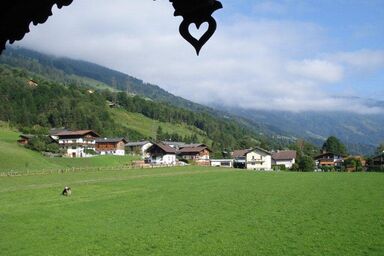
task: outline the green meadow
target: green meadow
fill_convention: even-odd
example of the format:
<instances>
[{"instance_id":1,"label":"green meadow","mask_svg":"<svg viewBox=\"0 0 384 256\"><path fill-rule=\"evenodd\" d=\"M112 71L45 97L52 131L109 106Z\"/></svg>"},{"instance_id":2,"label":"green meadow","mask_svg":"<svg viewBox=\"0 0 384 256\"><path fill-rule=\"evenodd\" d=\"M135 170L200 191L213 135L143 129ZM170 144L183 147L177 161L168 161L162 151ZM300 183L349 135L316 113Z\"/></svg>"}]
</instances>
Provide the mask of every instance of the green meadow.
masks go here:
<instances>
[{"instance_id":1,"label":"green meadow","mask_svg":"<svg viewBox=\"0 0 384 256\"><path fill-rule=\"evenodd\" d=\"M194 255L384 255L384 176L380 173L267 173L203 167L168 168L113 171L92 171L71 173L7 177L0 177L0 255ZM65 185L72 187L72 197L66 197L59 195Z\"/></svg>"},{"instance_id":2,"label":"green meadow","mask_svg":"<svg viewBox=\"0 0 384 256\"><path fill-rule=\"evenodd\" d=\"M3 122L3 127L0 126L0 173L9 172L31 172L56 170L60 170L68 168L87 168L120 167L129 166L133 160L137 160L139 157L125 156L101 156L90 158L73 159L67 158L53 158L45 157L40 153L27 149L23 146L17 144L20 133L9 128L5 127Z\"/></svg>"}]
</instances>

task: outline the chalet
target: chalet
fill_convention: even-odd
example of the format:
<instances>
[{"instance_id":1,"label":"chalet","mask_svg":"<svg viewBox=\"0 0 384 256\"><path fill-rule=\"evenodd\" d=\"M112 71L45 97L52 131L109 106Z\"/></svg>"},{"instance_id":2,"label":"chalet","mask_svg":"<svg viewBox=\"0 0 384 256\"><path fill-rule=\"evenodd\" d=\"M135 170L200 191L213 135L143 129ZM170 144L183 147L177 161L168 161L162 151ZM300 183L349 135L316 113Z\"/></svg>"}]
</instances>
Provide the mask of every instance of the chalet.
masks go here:
<instances>
[{"instance_id":1,"label":"chalet","mask_svg":"<svg viewBox=\"0 0 384 256\"><path fill-rule=\"evenodd\" d=\"M152 142L148 141L139 141L137 142L129 142L125 144L126 150L131 153L129 154L137 155L141 155L143 159L150 156L146 153L146 152L148 148L150 148L153 144Z\"/></svg>"},{"instance_id":2,"label":"chalet","mask_svg":"<svg viewBox=\"0 0 384 256\"><path fill-rule=\"evenodd\" d=\"M33 137L34 139L35 135L27 134L22 134L19 136L19 140L17 140L18 143L22 145L26 145L30 143L29 142Z\"/></svg>"},{"instance_id":3,"label":"chalet","mask_svg":"<svg viewBox=\"0 0 384 256\"><path fill-rule=\"evenodd\" d=\"M191 147L183 147L177 151L178 156L179 156L184 159L189 160L197 160L195 161L202 160L209 160L210 154L212 151L206 146L205 145L203 146L197 145L199 146Z\"/></svg>"},{"instance_id":4,"label":"chalet","mask_svg":"<svg viewBox=\"0 0 384 256\"><path fill-rule=\"evenodd\" d=\"M73 158L82 157L89 157L93 156L96 152L96 140L99 136L97 133L91 130L80 130L76 131L61 131L57 133L54 133L50 136L57 141L60 147L64 152L64 156Z\"/></svg>"},{"instance_id":5,"label":"chalet","mask_svg":"<svg viewBox=\"0 0 384 256\"><path fill-rule=\"evenodd\" d=\"M282 151L279 151L272 154L272 164L277 165L283 165L287 168L292 168L292 167L296 160L297 154L295 150L286 150Z\"/></svg>"},{"instance_id":6,"label":"chalet","mask_svg":"<svg viewBox=\"0 0 384 256\"><path fill-rule=\"evenodd\" d=\"M372 158L369 168L370 170L377 171L383 171L384 169L384 152Z\"/></svg>"},{"instance_id":7,"label":"chalet","mask_svg":"<svg viewBox=\"0 0 384 256\"><path fill-rule=\"evenodd\" d=\"M237 168L244 168L252 170L271 170L272 168L272 160L271 153L268 151L258 147L242 150L237 150L232 153L232 157L234 158L234 167Z\"/></svg>"},{"instance_id":8,"label":"chalet","mask_svg":"<svg viewBox=\"0 0 384 256\"><path fill-rule=\"evenodd\" d=\"M333 167L337 167L342 166L343 162L344 162L344 158L343 156L328 152L327 152L314 157L315 161L317 167L322 167L326 166Z\"/></svg>"},{"instance_id":9,"label":"chalet","mask_svg":"<svg viewBox=\"0 0 384 256\"><path fill-rule=\"evenodd\" d=\"M96 141L96 152L100 154L101 155L111 155L124 156L125 154L125 144L128 142L123 138L97 138Z\"/></svg>"},{"instance_id":10,"label":"chalet","mask_svg":"<svg viewBox=\"0 0 384 256\"><path fill-rule=\"evenodd\" d=\"M176 163L176 150L173 148L169 146L162 143L155 143L145 151L149 154L149 161L151 164L162 165L175 165Z\"/></svg>"}]
</instances>

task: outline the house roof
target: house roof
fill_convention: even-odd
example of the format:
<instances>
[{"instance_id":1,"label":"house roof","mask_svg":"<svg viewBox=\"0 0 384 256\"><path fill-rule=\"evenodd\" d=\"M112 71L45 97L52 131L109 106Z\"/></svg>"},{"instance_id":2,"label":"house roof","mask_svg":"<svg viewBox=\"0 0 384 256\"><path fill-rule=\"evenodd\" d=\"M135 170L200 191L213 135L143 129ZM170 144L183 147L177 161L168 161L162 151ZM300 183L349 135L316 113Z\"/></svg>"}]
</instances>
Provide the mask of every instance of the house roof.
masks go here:
<instances>
[{"instance_id":1,"label":"house roof","mask_svg":"<svg viewBox=\"0 0 384 256\"><path fill-rule=\"evenodd\" d=\"M297 154L295 150L285 150L287 151L282 151L276 152L272 154L272 158L275 160L287 160L296 159Z\"/></svg>"},{"instance_id":2,"label":"house roof","mask_svg":"<svg viewBox=\"0 0 384 256\"><path fill-rule=\"evenodd\" d=\"M255 148L247 149L239 150L235 150L232 154L233 157L235 158L239 157L243 157L247 154L253 151L257 151L255 150L261 151L267 154L271 155L272 154L268 151L259 147L253 147Z\"/></svg>"},{"instance_id":3,"label":"house roof","mask_svg":"<svg viewBox=\"0 0 384 256\"><path fill-rule=\"evenodd\" d=\"M160 143L171 146L172 145L178 147L180 147L186 144L183 142L177 142L167 141L163 141Z\"/></svg>"},{"instance_id":4,"label":"house roof","mask_svg":"<svg viewBox=\"0 0 384 256\"><path fill-rule=\"evenodd\" d=\"M178 150L178 153L199 153L204 150L208 150L210 153L211 151L208 147L204 146L206 147L184 147Z\"/></svg>"},{"instance_id":5,"label":"house roof","mask_svg":"<svg viewBox=\"0 0 384 256\"><path fill-rule=\"evenodd\" d=\"M182 148L188 148L203 147L207 147L207 145L203 144L199 144L195 143L197 144L185 144L179 147Z\"/></svg>"},{"instance_id":6,"label":"house roof","mask_svg":"<svg viewBox=\"0 0 384 256\"><path fill-rule=\"evenodd\" d=\"M35 135L29 134L22 134L18 136L21 138L27 139L31 139L35 137Z\"/></svg>"},{"instance_id":7,"label":"house roof","mask_svg":"<svg viewBox=\"0 0 384 256\"><path fill-rule=\"evenodd\" d=\"M375 158L379 159L383 157L384 157L384 152L381 153L373 157L371 158L373 159L377 159Z\"/></svg>"},{"instance_id":8,"label":"house roof","mask_svg":"<svg viewBox=\"0 0 384 256\"><path fill-rule=\"evenodd\" d=\"M137 142L128 142L125 146L129 147L140 146L144 146L144 145L152 142L148 141L139 141Z\"/></svg>"},{"instance_id":9,"label":"house roof","mask_svg":"<svg viewBox=\"0 0 384 256\"><path fill-rule=\"evenodd\" d=\"M57 134L65 131L69 131L68 129L64 128L54 128L49 130L49 135L53 136L57 135Z\"/></svg>"},{"instance_id":10,"label":"house roof","mask_svg":"<svg viewBox=\"0 0 384 256\"><path fill-rule=\"evenodd\" d=\"M162 143L155 143L146 151L150 152L154 147L158 147L159 148L166 153L172 154L176 154L176 150L170 146Z\"/></svg>"},{"instance_id":11,"label":"house roof","mask_svg":"<svg viewBox=\"0 0 384 256\"><path fill-rule=\"evenodd\" d=\"M124 138L97 138L96 141L96 143L117 143L123 141L125 143L127 143L127 140Z\"/></svg>"},{"instance_id":12,"label":"house roof","mask_svg":"<svg viewBox=\"0 0 384 256\"><path fill-rule=\"evenodd\" d=\"M343 157L343 156L335 154L330 152L326 152L326 153L321 154L314 157L314 159L321 159L327 156L336 156Z\"/></svg>"},{"instance_id":13,"label":"house roof","mask_svg":"<svg viewBox=\"0 0 384 256\"><path fill-rule=\"evenodd\" d=\"M79 130L75 131L62 131L58 133L57 133L53 135L60 136L84 136L88 134L92 134L96 137L100 137L99 136L95 131L91 130Z\"/></svg>"},{"instance_id":14,"label":"house roof","mask_svg":"<svg viewBox=\"0 0 384 256\"><path fill-rule=\"evenodd\" d=\"M232 154L233 157L235 158L239 157L243 157L248 153L252 151L252 149L245 149L241 150L235 150Z\"/></svg>"}]
</instances>

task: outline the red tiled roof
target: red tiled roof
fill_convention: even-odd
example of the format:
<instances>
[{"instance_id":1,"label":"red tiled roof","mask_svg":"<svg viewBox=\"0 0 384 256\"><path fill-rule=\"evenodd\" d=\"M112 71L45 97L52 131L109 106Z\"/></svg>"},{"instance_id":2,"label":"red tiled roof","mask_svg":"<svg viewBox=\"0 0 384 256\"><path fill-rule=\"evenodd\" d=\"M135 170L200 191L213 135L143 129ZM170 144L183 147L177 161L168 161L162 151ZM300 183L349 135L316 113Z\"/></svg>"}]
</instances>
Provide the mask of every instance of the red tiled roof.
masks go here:
<instances>
[{"instance_id":1,"label":"red tiled roof","mask_svg":"<svg viewBox=\"0 0 384 256\"><path fill-rule=\"evenodd\" d=\"M286 151L282 151L276 152L272 154L272 158L275 160L287 160L296 159L297 154L295 150L288 150Z\"/></svg>"}]
</instances>

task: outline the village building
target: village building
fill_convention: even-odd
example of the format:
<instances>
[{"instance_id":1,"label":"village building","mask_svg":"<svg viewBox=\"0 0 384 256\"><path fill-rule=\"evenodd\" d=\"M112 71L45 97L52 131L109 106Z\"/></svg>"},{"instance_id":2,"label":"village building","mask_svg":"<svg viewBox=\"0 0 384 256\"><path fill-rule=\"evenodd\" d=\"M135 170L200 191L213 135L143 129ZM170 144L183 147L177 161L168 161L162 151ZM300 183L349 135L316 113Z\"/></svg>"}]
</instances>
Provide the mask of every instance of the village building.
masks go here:
<instances>
[{"instance_id":1,"label":"village building","mask_svg":"<svg viewBox=\"0 0 384 256\"><path fill-rule=\"evenodd\" d=\"M195 144L191 146L193 147L183 147L177 151L177 154L180 158L193 161L197 164L202 165L209 165L210 153L212 152L208 147L203 144Z\"/></svg>"},{"instance_id":2,"label":"village building","mask_svg":"<svg viewBox=\"0 0 384 256\"><path fill-rule=\"evenodd\" d=\"M382 153L377 155L372 158L371 161L369 168L370 170L377 171L383 171L384 169L384 152Z\"/></svg>"},{"instance_id":3,"label":"village building","mask_svg":"<svg viewBox=\"0 0 384 256\"><path fill-rule=\"evenodd\" d=\"M297 155L297 152L294 150L285 150L283 151L278 151L273 153L272 156L272 164L274 165L281 166L285 166L285 168L292 168L293 164L295 164Z\"/></svg>"},{"instance_id":4,"label":"village building","mask_svg":"<svg viewBox=\"0 0 384 256\"><path fill-rule=\"evenodd\" d=\"M245 168L251 170L271 170L272 168L272 156L270 152L261 148L257 147L254 148L242 150L235 150L232 154L233 159L234 157L234 167L237 168Z\"/></svg>"},{"instance_id":5,"label":"village building","mask_svg":"<svg viewBox=\"0 0 384 256\"><path fill-rule=\"evenodd\" d=\"M176 150L168 145L161 143L155 143L150 147L148 148L146 152L150 155L149 156L148 160L150 164L161 165L176 165Z\"/></svg>"},{"instance_id":6,"label":"village building","mask_svg":"<svg viewBox=\"0 0 384 256\"><path fill-rule=\"evenodd\" d=\"M317 167L341 167L344 161L344 157L340 155L328 152L327 152L314 157L315 161Z\"/></svg>"},{"instance_id":7,"label":"village building","mask_svg":"<svg viewBox=\"0 0 384 256\"><path fill-rule=\"evenodd\" d=\"M64 157L76 158L83 157L90 157L96 154L96 140L99 136L97 133L91 130L79 130L77 131L61 131L57 133L54 133L50 136L57 141L62 151L64 151Z\"/></svg>"},{"instance_id":8,"label":"village building","mask_svg":"<svg viewBox=\"0 0 384 256\"><path fill-rule=\"evenodd\" d=\"M232 168L233 166L233 161L235 160L231 159L211 159L210 161L210 165L213 167L221 167Z\"/></svg>"},{"instance_id":9,"label":"village building","mask_svg":"<svg viewBox=\"0 0 384 256\"><path fill-rule=\"evenodd\" d=\"M184 159L189 160L209 160L211 151L208 147L203 144L193 144L189 145L191 146L185 147L184 146L177 151L178 156L179 156Z\"/></svg>"},{"instance_id":10,"label":"village building","mask_svg":"<svg viewBox=\"0 0 384 256\"><path fill-rule=\"evenodd\" d=\"M149 141L139 141L137 142L129 142L125 144L125 146L127 153L128 155L128 153L132 155L138 155L142 156L143 159L149 157L149 156L146 151L153 145L153 143Z\"/></svg>"},{"instance_id":11,"label":"village building","mask_svg":"<svg viewBox=\"0 0 384 256\"><path fill-rule=\"evenodd\" d=\"M28 145L30 140L35 137L35 135L27 134L22 134L18 137L20 138L16 141L20 144L23 145Z\"/></svg>"},{"instance_id":12,"label":"village building","mask_svg":"<svg viewBox=\"0 0 384 256\"><path fill-rule=\"evenodd\" d=\"M97 138L96 141L96 152L101 155L109 155L124 156L125 154L125 144L128 142L123 138Z\"/></svg>"},{"instance_id":13,"label":"village building","mask_svg":"<svg viewBox=\"0 0 384 256\"><path fill-rule=\"evenodd\" d=\"M34 80L33 79L29 79L27 82L28 87L33 88L34 88L38 87L38 83Z\"/></svg>"}]
</instances>

